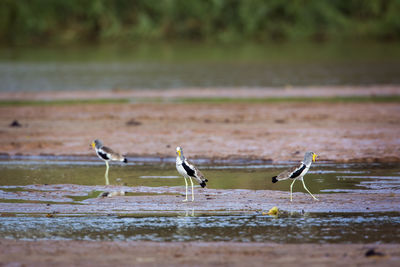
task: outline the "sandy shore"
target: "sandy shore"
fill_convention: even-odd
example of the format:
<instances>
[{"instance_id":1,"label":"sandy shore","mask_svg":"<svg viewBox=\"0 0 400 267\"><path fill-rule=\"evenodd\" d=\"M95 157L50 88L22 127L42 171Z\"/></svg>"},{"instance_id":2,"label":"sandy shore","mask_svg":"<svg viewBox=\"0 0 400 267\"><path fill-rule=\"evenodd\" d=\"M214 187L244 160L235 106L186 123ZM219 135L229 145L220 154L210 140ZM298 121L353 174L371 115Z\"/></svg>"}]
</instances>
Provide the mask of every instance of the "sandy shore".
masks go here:
<instances>
[{"instance_id":1,"label":"sandy shore","mask_svg":"<svg viewBox=\"0 0 400 267\"><path fill-rule=\"evenodd\" d=\"M89 151L88 146L93 139L97 138L121 153L133 156L148 156L175 157L175 146L182 145L188 157L219 158L227 159L236 158L248 158L278 161L301 160L304 151L312 150L320 155L320 160L329 160L341 162L353 161L374 162L400 162L400 105L396 103L382 103L294 102L260 103L249 102L227 103L153 103L140 102L136 103L81 104L32 106L0 106L0 153L32 155L50 154L57 155L93 155L93 151ZM27 93L6 93L2 92L0 99L45 99L90 98L89 92ZM120 93L104 92L92 93L91 98L114 97L120 94L153 96L154 92L139 91L131 93ZM347 88L350 93L355 91L362 95L379 94L379 87L365 90ZM346 88L330 88L324 94L331 95L348 95ZM400 92L398 87L383 87L380 95L390 94L394 95ZM207 96L226 96L227 91L213 92L205 90ZM310 89L306 94L311 97L320 95L322 90ZM180 90L183 96L197 97L193 90ZM165 93L167 98L179 95L179 89ZM23 127L9 127L12 120L17 120ZM243 97L245 91L233 90L238 97ZM248 96L257 96L257 90L249 90ZM277 94L275 90L266 90L263 94ZM290 94L297 95L299 91L289 90ZM280 95L288 95L287 90L283 90ZM197 96L201 97L205 94L202 90Z\"/></svg>"},{"instance_id":2,"label":"sandy shore","mask_svg":"<svg viewBox=\"0 0 400 267\"><path fill-rule=\"evenodd\" d=\"M281 266L397 266L400 260L400 252L398 244L342 244L338 245L332 244L325 245L307 244L284 244L241 243L221 242L216 243L196 242L183 243L147 242L101 242L79 241L19 241L2 239L0 243L0 265L5 266L264 266L268 265ZM364 253L373 248L377 252L383 255L366 257Z\"/></svg>"}]
</instances>

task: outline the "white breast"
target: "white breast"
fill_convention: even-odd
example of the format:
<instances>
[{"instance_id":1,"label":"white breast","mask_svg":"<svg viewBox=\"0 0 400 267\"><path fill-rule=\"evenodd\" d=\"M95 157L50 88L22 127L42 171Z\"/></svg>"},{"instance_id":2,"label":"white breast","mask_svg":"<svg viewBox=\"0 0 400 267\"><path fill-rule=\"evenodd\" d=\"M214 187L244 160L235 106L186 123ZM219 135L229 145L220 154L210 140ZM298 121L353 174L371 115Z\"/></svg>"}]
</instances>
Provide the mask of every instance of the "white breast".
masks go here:
<instances>
[{"instance_id":1,"label":"white breast","mask_svg":"<svg viewBox=\"0 0 400 267\"><path fill-rule=\"evenodd\" d=\"M177 170L182 176L187 177L188 177L188 176L185 170L182 165L182 161L179 156L176 159L176 168Z\"/></svg>"}]
</instances>

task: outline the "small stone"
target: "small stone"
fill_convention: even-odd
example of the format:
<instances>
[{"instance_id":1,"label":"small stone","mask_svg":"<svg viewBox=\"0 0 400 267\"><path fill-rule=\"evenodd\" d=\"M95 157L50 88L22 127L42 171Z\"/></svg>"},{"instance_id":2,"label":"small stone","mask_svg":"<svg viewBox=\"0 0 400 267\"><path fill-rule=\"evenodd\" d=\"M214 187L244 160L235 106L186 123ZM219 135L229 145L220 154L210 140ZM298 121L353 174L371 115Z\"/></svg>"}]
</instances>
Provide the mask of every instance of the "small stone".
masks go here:
<instances>
[{"instance_id":1,"label":"small stone","mask_svg":"<svg viewBox=\"0 0 400 267\"><path fill-rule=\"evenodd\" d=\"M15 120L8 126L13 127L22 127L22 125L16 120Z\"/></svg>"},{"instance_id":2,"label":"small stone","mask_svg":"<svg viewBox=\"0 0 400 267\"><path fill-rule=\"evenodd\" d=\"M131 119L125 123L127 124L125 125L130 126L138 126L142 124L141 122L134 120L136 119Z\"/></svg>"},{"instance_id":3,"label":"small stone","mask_svg":"<svg viewBox=\"0 0 400 267\"><path fill-rule=\"evenodd\" d=\"M377 256L384 256L384 253L379 252L375 251L375 249L373 248L368 250L367 250L365 254L366 257Z\"/></svg>"}]
</instances>

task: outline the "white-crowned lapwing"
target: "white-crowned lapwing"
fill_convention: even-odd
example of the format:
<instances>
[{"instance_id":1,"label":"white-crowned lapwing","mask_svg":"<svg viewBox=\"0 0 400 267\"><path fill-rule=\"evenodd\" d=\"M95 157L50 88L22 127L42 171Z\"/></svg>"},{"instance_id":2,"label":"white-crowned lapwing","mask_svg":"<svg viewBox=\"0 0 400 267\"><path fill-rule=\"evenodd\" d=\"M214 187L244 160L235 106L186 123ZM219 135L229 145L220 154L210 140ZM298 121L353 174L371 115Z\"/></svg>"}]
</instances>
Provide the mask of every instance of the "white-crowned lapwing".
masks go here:
<instances>
[{"instance_id":1,"label":"white-crowned lapwing","mask_svg":"<svg viewBox=\"0 0 400 267\"><path fill-rule=\"evenodd\" d=\"M314 196L313 196L306 186L303 179L304 176L308 171L311 165L315 160L317 156L318 155L313 152L306 152L303 161L298 165L282 172L279 175L272 177L272 182L275 183L278 181L289 179L289 178L294 180L293 181L290 186L290 201L292 201L292 189L293 185L296 180L301 180L306 191L316 200L319 200Z\"/></svg>"},{"instance_id":2,"label":"white-crowned lapwing","mask_svg":"<svg viewBox=\"0 0 400 267\"><path fill-rule=\"evenodd\" d=\"M191 183L192 193L192 201L194 201L194 197L193 184L192 178L193 178L199 183L201 187L205 187L208 181L204 176L192 163L188 162L186 158L184 157L183 152L181 147L177 147L176 150L177 155L176 162L176 167L178 172L183 176L185 180L186 190L186 197L184 201L187 201L188 190L188 186L187 179L185 178L189 178Z\"/></svg>"},{"instance_id":3,"label":"white-crowned lapwing","mask_svg":"<svg viewBox=\"0 0 400 267\"><path fill-rule=\"evenodd\" d=\"M103 146L103 144L100 140L96 139L91 144L91 146L95 149L96 153L100 159L104 160L106 164L106 171L105 173L106 185L109 185L109 181L108 176L109 166L108 162L111 161L120 161L126 163L127 163L127 159L125 157L109 148L110 147Z\"/></svg>"}]
</instances>

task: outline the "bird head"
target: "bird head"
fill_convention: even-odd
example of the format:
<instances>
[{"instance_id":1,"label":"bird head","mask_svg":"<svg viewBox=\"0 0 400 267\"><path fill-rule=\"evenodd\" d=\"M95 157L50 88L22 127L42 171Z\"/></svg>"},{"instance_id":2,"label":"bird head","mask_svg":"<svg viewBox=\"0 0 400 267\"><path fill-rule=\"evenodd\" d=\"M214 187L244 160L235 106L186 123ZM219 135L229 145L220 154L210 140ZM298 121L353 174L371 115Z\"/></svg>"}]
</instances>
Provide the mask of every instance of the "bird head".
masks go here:
<instances>
[{"instance_id":1,"label":"bird head","mask_svg":"<svg viewBox=\"0 0 400 267\"><path fill-rule=\"evenodd\" d=\"M313 152L309 151L307 153L306 151L304 158L303 163L308 164L306 165L313 163L311 162L315 162L317 157L319 156Z\"/></svg>"},{"instance_id":2,"label":"bird head","mask_svg":"<svg viewBox=\"0 0 400 267\"><path fill-rule=\"evenodd\" d=\"M182 157L183 153L182 148L178 146L176 149L176 154L180 157Z\"/></svg>"},{"instance_id":3,"label":"bird head","mask_svg":"<svg viewBox=\"0 0 400 267\"><path fill-rule=\"evenodd\" d=\"M103 146L102 142L100 140L96 139L97 140L92 141L91 146L94 150L94 148L99 148Z\"/></svg>"}]
</instances>

